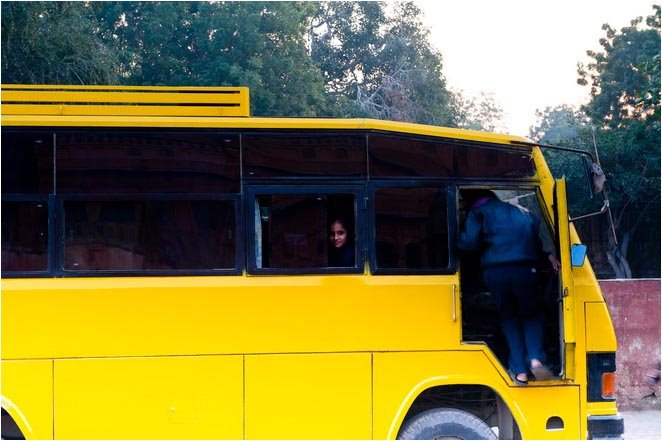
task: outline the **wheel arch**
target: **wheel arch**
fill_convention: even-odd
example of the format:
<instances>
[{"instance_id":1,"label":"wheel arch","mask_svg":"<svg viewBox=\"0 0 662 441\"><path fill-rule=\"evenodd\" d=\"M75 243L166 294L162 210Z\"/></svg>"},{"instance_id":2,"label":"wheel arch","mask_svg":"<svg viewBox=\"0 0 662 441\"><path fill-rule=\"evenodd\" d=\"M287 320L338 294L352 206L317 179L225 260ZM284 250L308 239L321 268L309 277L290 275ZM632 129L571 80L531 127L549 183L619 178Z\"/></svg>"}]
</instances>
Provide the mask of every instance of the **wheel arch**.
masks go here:
<instances>
[{"instance_id":1,"label":"wheel arch","mask_svg":"<svg viewBox=\"0 0 662 441\"><path fill-rule=\"evenodd\" d=\"M388 432L387 439L396 439L402 427L407 419L432 407L422 404L430 395L435 396L441 393L452 393L462 388L475 392L480 391L493 393L496 406L501 406L509 413L513 422L521 432L526 432L526 420L519 407L513 400L508 388L504 385L498 384L491 384L482 378L452 375L432 377L423 380L414 386L405 397L399 407L393 419ZM450 406L455 408L467 410L480 418L480 413L462 407Z\"/></svg>"},{"instance_id":2,"label":"wheel arch","mask_svg":"<svg viewBox=\"0 0 662 441\"><path fill-rule=\"evenodd\" d=\"M31 438L33 431L26 417L19 407L2 394L1 398L2 420L2 431L3 439L23 439ZM8 438L5 437L9 430L12 434L16 435L15 431L19 431L20 437L13 436ZM9 426L5 425L9 422Z\"/></svg>"}]
</instances>

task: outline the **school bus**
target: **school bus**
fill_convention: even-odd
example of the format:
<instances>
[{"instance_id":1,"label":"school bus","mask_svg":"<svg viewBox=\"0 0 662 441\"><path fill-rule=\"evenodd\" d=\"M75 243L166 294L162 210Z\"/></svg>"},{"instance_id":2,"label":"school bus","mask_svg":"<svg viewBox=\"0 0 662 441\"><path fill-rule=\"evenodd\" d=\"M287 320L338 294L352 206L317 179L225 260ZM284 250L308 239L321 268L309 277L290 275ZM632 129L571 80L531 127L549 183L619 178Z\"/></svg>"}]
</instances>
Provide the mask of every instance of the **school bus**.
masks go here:
<instances>
[{"instance_id":1,"label":"school bus","mask_svg":"<svg viewBox=\"0 0 662 441\"><path fill-rule=\"evenodd\" d=\"M391 439L453 437L475 439L575 439L620 437L624 425L615 405L615 334L603 295L566 210L564 179L553 179L539 147L517 137L424 125L364 119L251 118L247 88L55 86L3 85L2 92L2 437L11 439ZM458 229L466 211L459 191L470 188L492 189L501 198L531 209L542 221L542 238L561 260L561 271L545 275L545 346L555 378L517 387L504 367L507 357L490 293L483 287L475 262L455 250ZM351 253L342 265L331 265L328 222L342 217Z\"/></svg>"}]
</instances>

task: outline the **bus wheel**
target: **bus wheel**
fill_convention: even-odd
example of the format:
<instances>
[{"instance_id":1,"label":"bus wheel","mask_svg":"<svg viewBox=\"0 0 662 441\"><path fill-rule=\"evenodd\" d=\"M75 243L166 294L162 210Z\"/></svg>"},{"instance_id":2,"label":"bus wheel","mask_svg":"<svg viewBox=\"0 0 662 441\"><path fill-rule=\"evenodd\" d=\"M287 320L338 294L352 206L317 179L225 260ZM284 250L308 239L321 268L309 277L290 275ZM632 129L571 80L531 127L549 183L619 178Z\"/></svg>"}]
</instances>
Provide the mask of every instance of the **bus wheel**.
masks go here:
<instances>
[{"instance_id":1,"label":"bus wheel","mask_svg":"<svg viewBox=\"0 0 662 441\"><path fill-rule=\"evenodd\" d=\"M455 409L443 408L438 408L425 411L411 418L404 424L399 433L398 439L409 440L416 440L420 439L431 440L447 439L480 440L497 439L495 434L486 423L475 416L465 411Z\"/></svg>"}]
</instances>

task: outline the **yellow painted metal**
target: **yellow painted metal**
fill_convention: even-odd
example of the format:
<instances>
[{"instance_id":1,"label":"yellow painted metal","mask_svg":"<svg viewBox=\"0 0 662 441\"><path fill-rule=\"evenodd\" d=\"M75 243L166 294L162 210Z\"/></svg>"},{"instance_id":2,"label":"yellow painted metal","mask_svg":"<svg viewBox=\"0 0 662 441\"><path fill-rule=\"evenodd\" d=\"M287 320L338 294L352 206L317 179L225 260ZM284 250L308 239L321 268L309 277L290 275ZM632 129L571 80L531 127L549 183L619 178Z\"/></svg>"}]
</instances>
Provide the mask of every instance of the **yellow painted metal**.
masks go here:
<instances>
[{"instance_id":1,"label":"yellow painted metal","mask_svg":"<svg viewBox=\"0 0 662 441\"><path fill-rule=\"evenodd\" d=\"M62 439L243 439L243 356L221 356L203 357L184 357L81 359L55 360L55 438Z\"/></svg>"},{"instance_id":2,"label":"yellow painted metal","mask_svg":"<svg viewBox=\"0 0 662 441\"><path fill-rule=\"evenodd\" d=\"M2 85L2 126L84 127L133 127L212 128L331 129L356 129L379 130L489 142L510 145L511 141L526 141L522 137L417 124L367 119L299 118L236 118L240 116L249 116L249 90L244 87L179 87L157 86L89 86L27 85ZM229 95L233 97L235 106L210 108L209 104ZM98 103L115 103L115 105L99 106ZM195 101L203 105L189 108ZM31 97L29 102L38 104L25 104L26 97ZM185 106L172 105L177 103L189 104Z\"/></svg>"},{"instance_id":3,"label":"yellow painted metal","mask_svg":"<svg viewBox=\"0 0 662 441\"><path fill-rule=\"evenodd\" d=\"M561 382L551 386L535 386L533 382L529 387L507 386L504 380L506 373L493 356L483 349L475 348L474 350L421 353L382 353L374 354L374 439L395 439L401 423L411 404L421 392L432 387L459 384L475 384L484 385L492 389L501 396L510 409L519 426L524 439L581 439L587 437L580 432L580 407L579 386ZM564 430L547 430L547 420L554 416L562 418L564 422Z\"/></svg>"},{"instance_id":4,"label":"yellow painted metal","mask_svg":"<svg viewBox=\"0 0 662 441\"><path fill-rule=\"evenodd\" d=\"M561 290L563 313L563 340L566 346L566 353L564 370L566 378L575 378L575 350L574 346L577 339L576 334L576 327L574 287L570 257L570 236L567 207L566 202L566 187L565 178L556 179L554 188L555 196L554 200L558 219L557 231L559 243L560 253L559 259L561 263Z\"/></svg>"},{"instance_id":5,"label":"yellow painted metal","mask_svg":"<svg viewBox=\"0 0 662 441\"><path fill-rule=\"evenodd\" d=\"M128 116L112 116L38 115L16 115L6 114L3 109L2 125L8 126L86 127L160 127L175 128L268 129L314 129L323 130L328 129L351 130L380 130L412 134L447 137L509 145L511 141L524 139L519 137L435 126L368 119L326 119L304 118L261 118L257 117L245 118L203 118L182 116L178 117Z\"/></svg>"},{"instance_id":6,"label":"yellow painted metal","mask_svg":"<svg viewBox=\"0 0 662 441\"><path fill-rule=\"evenodd\" d=\"M26 439L53 439L53 362L49 360L23 360L11 361L3 360L1 364L1 378L2 408L7 411L17 424Z\"/></svg>"},{"instance_id":7,"label":"yellow painted metal","mask_svg":"<svg viewBox=\"0 0 662 441\"><path fill-rule=\"evenodd\" d=\"M168 107L148 105L134 106L106 105L32 105L16 104L18 105L4 105L6 114L10 114L23 115L27 114L34 115L85 115L93 112L96 116L113 116L122 115L129 116L131 115L142 116L148 115L153 116L165 116L169 117L175 115L182 117L226 117L249 116L244 114L244 110L237 106L225 106L221 105L211 106L176 106Z\"/></svg>"},{"instance_id":8,"label":"yellow painted metal","mask_svg":"<svg viewBox=\"0 0 662 441\"><path fill-rule=\"evenodd\" d=\"M616 402L612 401L607 402L589 402L587 406L588 414L591 415L615 415L617 412Z\"/></svg>"},{"instance_id":9,"label":"yellow painted metal","mask_svg":"<svg viewBox=\"0 0 662 441\"><path fill-rule=\"evenodd\" d=\"M246 416L246 439L371 439L372 431L371 410L372 406L371 355L364 353L337 353L333 354L302 354L246 356Z\"/></svg>"},{"instance_id":10,"label":"yellow painted metal","mask_svg":"<svg viewBox=\"0 0 662 441\"><path fill-rule=\"evenodd\" d=\"M152 87L130 86L123 87L93 86L78 87L64 86L53 86L46 88L42 86L30 86L2 85L2 115L26 115L30 117L41 115L73 115L112 116L122 115L149 116L162 116L233 117L250 115L249 92L245 87L224 87L219 88L191 87L186 88L174 87Z\"/></svg>"},{"instance_id":11,"label":"yellow painted metal","mask_svg":"<svg viewBox=\"0 0 662 441\"><path fill-rule=\"evenodd\" d=\"M604 302L593 302L589 303L585 303L586 350L590 352L614 352L617 346L617 341L613 325L612 324L607 306Z\"/></svg>"},{"instance_id":12,"label":"yellow painted metal","mask_svg":"<svg viewBox=\"0 0 662 441\"><path fill-rule=\"evenodd\" d=\"M215 277L161 277L18 279L3 279L2 314L2 355L3 359L32 358L99 357L263 353L435 350L460 346L460 320L453 321L452 283L458 284L457 276L406 276L328 275L324 276L258 277L237 276Z\"/></svg>"}]
</instances>

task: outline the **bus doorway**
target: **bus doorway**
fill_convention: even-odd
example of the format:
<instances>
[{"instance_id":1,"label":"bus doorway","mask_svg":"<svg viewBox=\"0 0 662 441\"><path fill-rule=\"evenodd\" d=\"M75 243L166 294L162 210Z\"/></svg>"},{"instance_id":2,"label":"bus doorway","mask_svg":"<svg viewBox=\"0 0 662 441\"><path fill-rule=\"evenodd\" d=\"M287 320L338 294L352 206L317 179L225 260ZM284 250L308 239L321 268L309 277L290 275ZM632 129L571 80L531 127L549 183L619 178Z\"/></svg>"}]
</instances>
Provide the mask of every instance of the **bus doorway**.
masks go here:
<instances>
[{"instance_id":1,"label":"bus doorway","mask_svg":"<svg viewBox=\"0 0 662 441\"><path fill-rule=\"evenodd\" d=\"M507 371L509 350L508 345L500 326L496 297L489 290L483 281L479 252L459 252L462 319L462 342L467 343L483 343L487 345ZM544 318L543 337L543 349L547 357L546 364L552 371L554 375L560 377L563 371L562 353L563 343L560 328L562 318L561 309L561 299L559 295L559 276L547 262L541 262L535 267L539 275L538 293L543 309ZM541 207L539 193L533 188L501 188L492 190L500 200L522 207L536 216L540 221L540 236L545 252L556 254L549 216ZM461 194L465 188L460 188L458 194L458 212L460 229L463 225L469 210Z\"/></svg>"}]
</instances>

